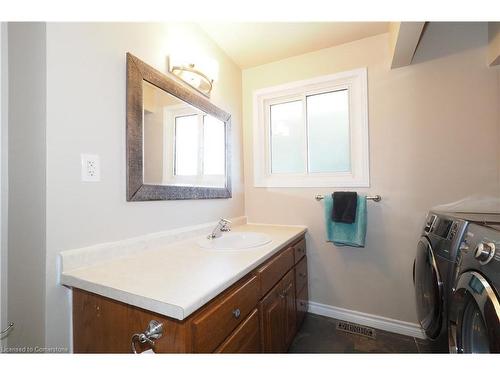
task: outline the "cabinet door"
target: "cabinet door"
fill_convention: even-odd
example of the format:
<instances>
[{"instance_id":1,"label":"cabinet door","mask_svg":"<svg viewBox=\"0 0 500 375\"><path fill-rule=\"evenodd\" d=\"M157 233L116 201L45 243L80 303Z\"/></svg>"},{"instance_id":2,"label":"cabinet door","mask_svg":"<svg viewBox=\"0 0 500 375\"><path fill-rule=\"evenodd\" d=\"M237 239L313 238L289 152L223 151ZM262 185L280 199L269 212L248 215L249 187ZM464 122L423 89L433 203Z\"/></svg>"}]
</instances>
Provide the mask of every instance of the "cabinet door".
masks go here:
<instances>
[{"instance_id":1,"label":"cabinet door","mask_svg":"<svg viewBox=\"0 0 500 375\"><path fill-rule=\"evenodd\" d=\"M283 279L284 308L284 324L285 326L284 331L285 350L287 350L293 339L296 333L296 305L295 286L295 282L294 271L292 268Z\"/></svg>"},{"instance_id":2,"label":"cabinet door","mask_svg":"<svg viewBox=\"0 0 500 375\"><path fill-rule=\"evenodd\" d=\"M261 345L258 310L254 309L247 319L243 322L236 329L221 345L215 352L218 353L261 353Z\"/></svg>"},{"instance_id":3,"label":"cabinet door","mask_svg":"<svg viewBox=\"0 0 500 375\"><path fill-rule=\"evenodd\" d=\"M285 351L285 330L284 313L285 309L284 284L280 281L264 298L260 303L261 323L262 345L263 351L267 353L280 353Z\"/></svg>"}]
</instances>

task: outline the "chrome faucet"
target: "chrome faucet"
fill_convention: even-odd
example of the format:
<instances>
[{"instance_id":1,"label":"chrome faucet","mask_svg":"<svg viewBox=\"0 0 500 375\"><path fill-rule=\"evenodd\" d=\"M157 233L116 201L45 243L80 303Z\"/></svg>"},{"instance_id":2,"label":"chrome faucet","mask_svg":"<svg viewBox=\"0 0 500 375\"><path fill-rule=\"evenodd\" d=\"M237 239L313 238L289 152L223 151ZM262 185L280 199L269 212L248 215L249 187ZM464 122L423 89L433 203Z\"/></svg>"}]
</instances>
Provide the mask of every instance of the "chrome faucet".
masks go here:
<instances>
[{"instance_id":1,"label":"chrome faucet","mask_svg":"<svg viewBox=\"0 0 500 375\"><path fill-rule=\"evenodd\" d=\"M223 218L221 218L216 226L213 230L212 233L207 236L208 239L214 239L220 237L222 234L222 232L227 232L231 231L231 226L230 228L231 221Z\"/></svg>"}]
</instances>

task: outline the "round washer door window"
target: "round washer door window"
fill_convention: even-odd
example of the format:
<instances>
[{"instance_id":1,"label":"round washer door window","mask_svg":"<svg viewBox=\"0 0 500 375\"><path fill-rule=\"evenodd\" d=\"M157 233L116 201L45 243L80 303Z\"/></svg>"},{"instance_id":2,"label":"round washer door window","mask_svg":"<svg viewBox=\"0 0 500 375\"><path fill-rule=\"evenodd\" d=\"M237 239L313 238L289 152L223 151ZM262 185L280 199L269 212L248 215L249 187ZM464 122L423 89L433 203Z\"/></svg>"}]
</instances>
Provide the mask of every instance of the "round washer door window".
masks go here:
<instances>
[{"instance_id":1,"label":"round washer door window","mask_svg":"<svg viewBox=\"0 0 500 375\"><path fill-rule=\"evenodd\" d=\"M432 339L437 337L441 329L442 323L442 283L431 246L427 238L422 237L419 242L417 248L417 253L415 261L415 287L417 310L418 317L421 327L425 330L426 336Z\"/></svg>"},{"instance_id":2,"label":"round washer door window","mask_svg":"<svg viewBox=\"0 0 500 375\"><path fill-rule=\"evenodd\" d=\"M462 346L463 353L490 353L488 332L480 310L473 298L470 298L463 312L463 319L461 328Z\"/></svg>"},{"instance_id":3,"label":"round washer door window","mask_svg":"<svg viewBox=\"0 0 500 375\"><path fill-rule=\"evenodd\" d=\"M494 290L489 283L482 275L475 271L469 271L460 275L455 286L450 309L449 334L450 352L467 353L500 353L500 302Z\"/></svg>"}]
</instances>

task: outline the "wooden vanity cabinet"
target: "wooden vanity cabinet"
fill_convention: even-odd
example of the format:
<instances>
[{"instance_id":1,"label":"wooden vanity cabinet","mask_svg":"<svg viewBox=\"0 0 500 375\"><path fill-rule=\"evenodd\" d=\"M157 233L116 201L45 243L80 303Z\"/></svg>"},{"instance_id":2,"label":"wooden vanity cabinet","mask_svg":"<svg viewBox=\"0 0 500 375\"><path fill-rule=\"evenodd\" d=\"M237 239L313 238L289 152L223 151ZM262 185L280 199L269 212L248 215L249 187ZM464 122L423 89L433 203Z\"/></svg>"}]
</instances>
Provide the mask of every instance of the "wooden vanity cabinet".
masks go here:
<instances>
[{"instance_id":1,"label":"wooden vanity cabinet","mask_svg":"<svg viewBox=\"0 0 500 375\"><path fill-rule=\"evenodd\" d=\"M73 289L73 353L132 353L131 346L131 338L133 334L142 332L147 327L150 320L156 320L163 323L165 335L156 342L154 351L158 353L184 353L192 346L187 321L180 321L99 295L78 289ZM146 345L137 344L138 353L150 348Z\"/></svg>"},{"instance_id":2,"label":"wooden vanity cabinet","mask_svg":"<svg viewBox=\"0 0 500 375\"><path fill-rule=\"evenodd\" d=\"M296 315L296 324L298 330L302 323L306 313L308 309L308 282L307 259L305 255L305 241L303 240L298 243L296 247L300 248L302 251L295 251L295 263L294 269L295 275Z\"/></svg>"},{"instance_id":3,"label":"wooden vanity cabinet","mask_svg":"<svg viewBox=\"0 0 500 375\"><path fill-rule=\"evenodd\" d=\"M284 339L285 335L285 329L284 318L285 314L284 291L284 282L278 282L259 304L261 329L262 347L264 352L271 353L273 352L278 353L285 351L285 343Z\"/></svg>"},{"instance_id":4,"label":"wooden vanity cabinet","mask_svg":"<svg viewBox=\"0 0 500 375\"><path fill-rule=\"evenodd\" d=\"M254 309L247 319L244 322L240 324L236 330L216 349L215 353L261 353L261 339L259 323L259 313L258 309Z\"/></svg>"},{"instance_id":5,"label":"wooden vanity cabinet","mask_svg":"<svg viewBox=\"0 0 500 375\"><path fill-rule=\"evenodd\" d=\"M305 315L308 309L308 291L307 287L304 287L296 296L296 319L297 329L299 329L302 324L305 317Z\"/></svg>"},{"instance_id":6,"label":"wooden vanity cabinet","mask_svg":"<svg viewBox=\"0 0 500 375\"><path fill-rule=\"evenodd\" d=\"M294 338L297 331L296 322L296 297L295 290L294 271L292 268L288 273L283 280L284 284L284 299L285 303L284 310L284 316L285 332L284 336L285 344L285 350L287 350Z\"/></svg>"},{"instance_id":7,"label":"wooden vanity cabinet","mask_svg":"<svg viewBox=\"0 0 500 375\"><path fill-rule=\"evenodd\" d=\"M73 291L73 345L75 353L131 353L131 335L143 332L152 318L164 324L164 335L155 342L153 350L157 353L233 353L286 352L294 337L307 309L307 264L305 254L305 240L303 237L293 244L279 251L272 257L184 320L180 321L79 289ZM149 346L138 344L138 351L146 350Z\"/></svg>"},{"instance_id":8,"label":"wooden vanity cabinet","mask_svg":"<svg viewBox=\"0 0 500 375\"><path fill-rule=\"evenodd\" d=\"M281 353L286 352L296 332L296 325L295 286L293 270L292 268L281 280L265 297L260 303L262 342L263 351L269 353Z\"/></svg>"},{"instance_id":9,"label":"wooden vanity cabinet","mask_svg":"<svg viewBox=\"0 0 500 375\"><path fill-rule=\"evenodd\" d=\"M260 281L260 291L261 297L264 297L273 286L277 284L294 265L294 247L289 247L279 253L268 261L256 271Z\"/></svg>"},{"instance_id":10,"label":"wooden vanity cabinet","mask_svg":"<svg viewBox=\"0 0 500 375\"><path fill-rule=\"evenodd\" d=\"M214 351L217 347L245 318L248 314L254 310L259 300L258 276L254 275L240 285L227 293L225 297L210 304L192 319L193 351L197 353L209 353Z\"/></svg>"}]
</instances>

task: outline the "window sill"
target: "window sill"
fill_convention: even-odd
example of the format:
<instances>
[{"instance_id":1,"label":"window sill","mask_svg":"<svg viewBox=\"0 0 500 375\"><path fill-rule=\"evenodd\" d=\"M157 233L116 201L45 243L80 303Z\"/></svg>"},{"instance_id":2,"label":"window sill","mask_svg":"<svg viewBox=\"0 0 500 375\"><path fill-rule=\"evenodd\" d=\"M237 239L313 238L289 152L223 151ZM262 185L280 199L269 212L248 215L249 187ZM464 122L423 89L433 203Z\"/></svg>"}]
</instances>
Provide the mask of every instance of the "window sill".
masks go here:
<instances>
[{"instance_id":1,"label":"window sill","mask_svg":"<svg viewBox=\"0 0 500 375\"><path fill-rule=\"evenodd\" d=\"M314 176L306 175L308 176L269 176L261 178L255 178L254 183L254 187L263 188L320 188L325 187L340 188L361 188L370 187L369 176L360 176L356 178L351 175L348 175L344 177L336 177Z\"/></svg>"}]
</instances>

